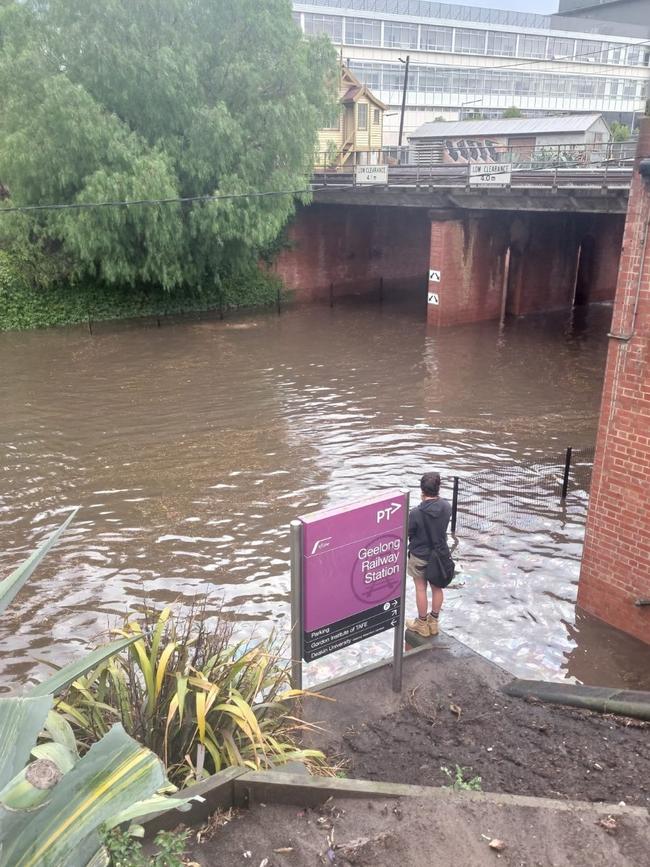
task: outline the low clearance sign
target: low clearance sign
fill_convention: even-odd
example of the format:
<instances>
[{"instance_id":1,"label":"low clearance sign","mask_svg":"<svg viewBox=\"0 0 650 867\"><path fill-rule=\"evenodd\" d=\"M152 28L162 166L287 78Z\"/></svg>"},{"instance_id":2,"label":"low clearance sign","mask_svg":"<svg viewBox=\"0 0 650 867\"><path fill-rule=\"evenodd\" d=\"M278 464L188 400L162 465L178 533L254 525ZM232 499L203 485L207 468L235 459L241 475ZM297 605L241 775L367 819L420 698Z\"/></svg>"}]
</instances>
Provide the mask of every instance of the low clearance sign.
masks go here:
<instances>
[{"instance_id":1,"label":"low clearance sign","mask_svg":"<svg viewBox=\"0 0 650 867\"><path fill-rule=\"evenodd\" d=\"M389 491L340 508L326 510L302 517L302 561L301 565L303 612L302 657L309 662L398 625L406 567L405 513L407 508L407 496L399 491Z\"/></svg>"}]
</instances>

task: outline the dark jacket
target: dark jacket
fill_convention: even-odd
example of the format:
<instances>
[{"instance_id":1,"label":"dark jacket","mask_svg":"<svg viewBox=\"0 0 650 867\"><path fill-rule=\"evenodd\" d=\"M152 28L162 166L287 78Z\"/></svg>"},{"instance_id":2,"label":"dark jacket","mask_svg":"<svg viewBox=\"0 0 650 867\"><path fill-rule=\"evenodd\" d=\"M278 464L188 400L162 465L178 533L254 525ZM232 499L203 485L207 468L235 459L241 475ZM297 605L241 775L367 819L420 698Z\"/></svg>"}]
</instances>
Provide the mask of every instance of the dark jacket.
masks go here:
<instances>
[{"instance_id":1,"label":"dark jacket","mask_svg":"<svg viewBox=\"0 0 650 867\"><path fill-rule=\"evenodd\" d=\"M430 534L435 550L445 563L450 554L447 542L447 530L451 516L451 505L447 500L440 498L435 500L424 500L415 508L410 511L408 532L409 542L409 553L424 560L429 560L432 552L429 536ZM428 534L425 528L425 521L427 522Z\"/></svg>"}]
</instances>

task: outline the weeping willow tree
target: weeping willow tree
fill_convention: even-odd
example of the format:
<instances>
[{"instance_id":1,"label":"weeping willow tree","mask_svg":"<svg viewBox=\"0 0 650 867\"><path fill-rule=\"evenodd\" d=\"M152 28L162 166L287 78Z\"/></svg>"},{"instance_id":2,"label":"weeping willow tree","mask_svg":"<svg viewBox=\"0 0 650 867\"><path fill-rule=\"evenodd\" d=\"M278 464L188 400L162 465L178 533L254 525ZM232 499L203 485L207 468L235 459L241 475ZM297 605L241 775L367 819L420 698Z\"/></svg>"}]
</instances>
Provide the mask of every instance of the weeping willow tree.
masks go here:
<instances>
[{"instance_id":1,"label":"weeping willow tree","mask_svg":"<svg viewBox=\"0 0 650 867\"><path fill-rule=\"evenodd\" d=\"M324 40L304 40L292 19L290 0L75 0L0 0L0 180L5 191L0 207L42 204L172 199L198 196L304 190L310 173L318 128L330 111L336 58L332 46ZM26 258L38 253L42 280L55 273L74 279L92 279L119 286L154 285L170 291L212 285L256 261L260 251L271 246L295 208L296 195L269 196L198 203L96 208L0 215L0 238Z\"/></svg>"}]
</instances>

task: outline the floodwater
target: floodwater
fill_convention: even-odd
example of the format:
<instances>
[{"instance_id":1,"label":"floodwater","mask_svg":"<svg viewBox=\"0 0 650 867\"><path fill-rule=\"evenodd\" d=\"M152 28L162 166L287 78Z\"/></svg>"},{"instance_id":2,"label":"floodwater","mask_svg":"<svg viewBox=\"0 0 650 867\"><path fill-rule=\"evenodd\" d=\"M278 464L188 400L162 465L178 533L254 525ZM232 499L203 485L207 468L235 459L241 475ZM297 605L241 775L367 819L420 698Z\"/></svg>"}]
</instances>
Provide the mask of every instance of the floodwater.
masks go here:
<instances>
[{"instance_id":1,"label":"floodwater","mask_svg":"<svg viewBox=\"0 0 650 867\"><path fill-rule=\"evenodd\" d=\"M0 335L0 577L5 576L78 505L79 518L0 620L0 682L5 690L41 674L45 661L63 663L89 646L146 598L161 605L209 595L208 612L223 607L242 635L289 631L288 522L298 515L390 486L409 487L416 498L418 478L428 468L463 477L561 456L565 446L593 446L611 310L597 306L572 321L564 315L458 327L442 331L428 330L421 306L348 302L332 309L316 306L231 319L102 326ZM574 607L587 497L575 483L563 511L552 495L530 513L458 530L459 579L448 595L442 628L517 675L649 687L648 649L588 618L575 619ZM385 656L392 645L388 634L340 652L306 668L309 683Z\"/></svg>"}]
</instances>

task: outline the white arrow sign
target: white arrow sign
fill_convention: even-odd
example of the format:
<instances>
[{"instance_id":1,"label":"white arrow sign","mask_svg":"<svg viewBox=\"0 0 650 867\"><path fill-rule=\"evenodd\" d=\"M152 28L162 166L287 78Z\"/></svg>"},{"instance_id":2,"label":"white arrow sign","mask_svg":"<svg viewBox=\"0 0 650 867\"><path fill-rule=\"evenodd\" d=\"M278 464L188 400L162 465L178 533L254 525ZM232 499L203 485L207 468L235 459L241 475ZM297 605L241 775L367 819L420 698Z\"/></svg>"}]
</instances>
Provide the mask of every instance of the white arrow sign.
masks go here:
<instances>
[{"instance_id":1,"label":"white arrow sign","mask_svg":"<svg viewBox=\"0 0 650 867\"><path fill-rule=\"evenodd\" d=\"M434 282L438 283L441 282L441 270L429 270L429 282Z\"/></svg>"},{"instance_id":2,"label":"white arrow sign","mask_svg":"<svg viewBox=\"0 0 650 867\"><path fill-rule=\"evenodd\" d=\"M439 306L440 302L439 297L439 295L435 293L428 293L428 304L436 306Z\"/></svg>"}]
</instances>

